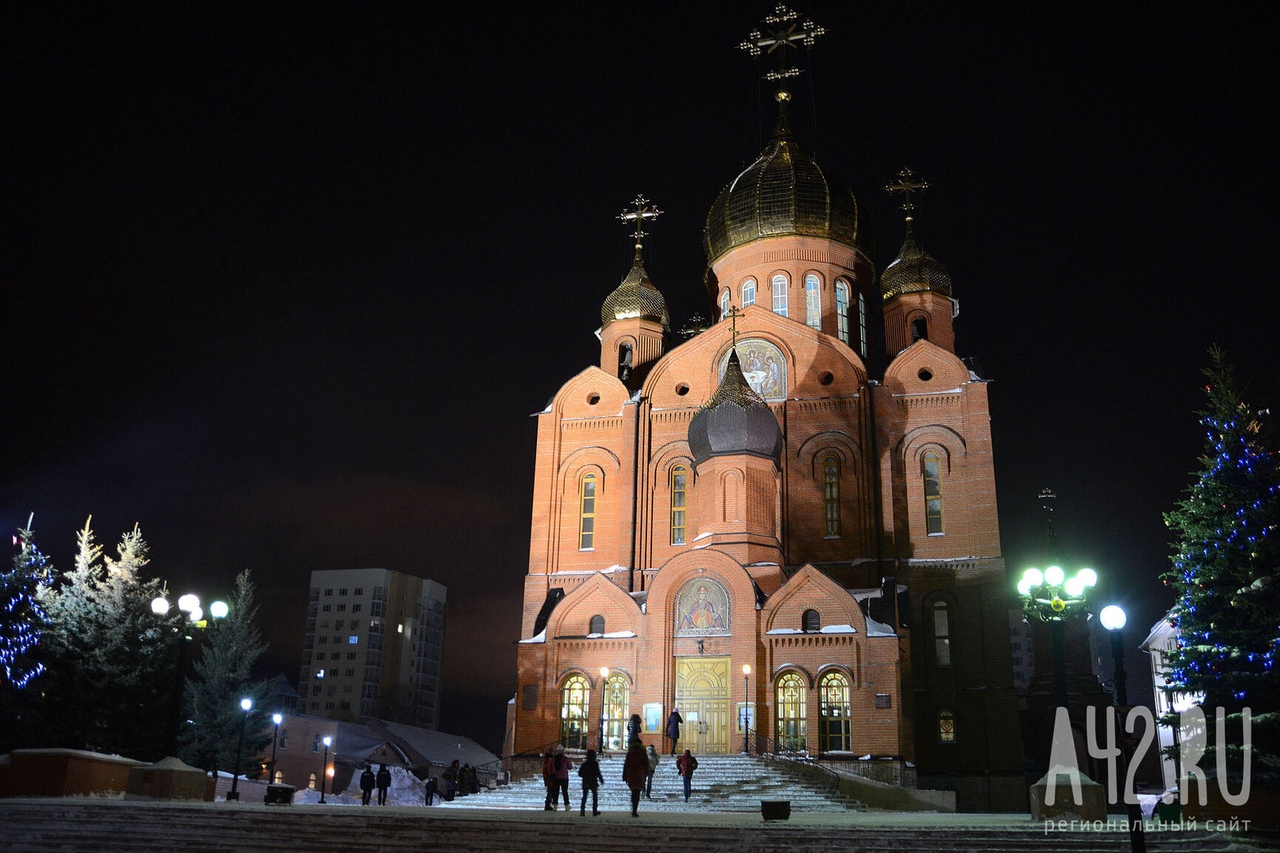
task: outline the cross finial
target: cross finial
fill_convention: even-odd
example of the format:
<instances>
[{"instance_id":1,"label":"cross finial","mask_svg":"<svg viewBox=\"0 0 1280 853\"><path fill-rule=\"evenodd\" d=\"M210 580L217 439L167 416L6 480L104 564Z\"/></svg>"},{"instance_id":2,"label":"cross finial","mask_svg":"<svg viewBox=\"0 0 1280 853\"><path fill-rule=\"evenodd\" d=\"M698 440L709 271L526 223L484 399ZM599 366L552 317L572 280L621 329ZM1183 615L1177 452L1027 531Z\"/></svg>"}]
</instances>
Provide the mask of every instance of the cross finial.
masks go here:
<instances>
[{"instance_id":1,"label":"cross finial","mask_svg":"<svg viewBox=\"0 0 1280 853\"><path fill-rule=\"evenodd\" d=\"M686 338L690 338L706 330L709 326L706 320L699 313L694 313L689 318L685 326L680 329L680 334Z\"/></svg>"},{"instance_id":2,"label":"cross finial","mask_svg":"<svg viewBox=\"0 0 1280 853\"><path fill-rule=\"evenodd\" d=\"M736 348L736 318L745 312L736 306L732 306L723 315L731 319L731 324L732 346Z\"/></svg>"},{"instance_id":3,"label":"cross finial","mask_svg":"<svg viewBox=\"0 0 1280 853\"><path fill-rule=\"evenodd\" d=\"M653 220L662 214L661 210L654 206L642 195L638 195L633 202L633 209L625 210L616 217L625 222L634 223L635 229L633 234L637 251L642 247L642 238L649 233L643 230L644 220Z\"/></svg>"},{"instance_id":4,"label":"cross finial","mask_svg":"<svg viewBox=\"0 0 1280 853\"><path fill-rule=\"evenodd\" d=\"M923 193L930 186L927 182L918 179L914 172L908 167L904 167L897 175L897 181L886 185L884 189L890 193L901 193L903 197L903 203L900 208L906 212L908 222L912 219L911 213L915 209L911 199L912 192Z\"/></svg>"},{"instance_id":5,"label":"cross finial","mask_svg":"<svg viewBox=\"0 0 1280 853\"><path fill-rule=\"evenodd\" d=\"M755 59L763 53L776 53L778 61L777 68L766 73L764 79L773 81L798 76L801 70L787 63L787 51L802 44L806 47L812 47L817 38L825 34L826 30L808 18L801 20L799 15L780 2L763 21L764 27L753 29L739 46Z\"/></svg>"}]
</instances>

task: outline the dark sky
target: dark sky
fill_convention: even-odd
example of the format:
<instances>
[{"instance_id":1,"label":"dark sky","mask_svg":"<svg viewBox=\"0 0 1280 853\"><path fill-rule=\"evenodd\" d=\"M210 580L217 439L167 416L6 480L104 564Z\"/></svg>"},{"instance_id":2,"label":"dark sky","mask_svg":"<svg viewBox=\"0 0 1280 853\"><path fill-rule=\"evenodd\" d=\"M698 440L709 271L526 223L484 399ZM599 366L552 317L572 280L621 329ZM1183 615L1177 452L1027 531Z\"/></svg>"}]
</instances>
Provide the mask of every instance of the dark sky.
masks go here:
<instances>
[{"instance_id":1,"label":"dark sky","mask_svg":"<svg viewBox=\"0 0 1280 853\"><path fill-rule=\"evenodd\" d=\"M667 212L650 230L646 264L679 325L705 305L700 227L715 194L759 153L774 116L758 67L736 47L772 3L161 4L13 3L0 12L2 123L3 438L0 527L15 529L34 511L37 539L59 568L70 568L76 531L91 513L99 540L112 546L137 521L152 550L151 569L175 590L225 595L236 572L251 568L262 597L269 667L297 679L307 581L312 569L380 566L431 577L450 587L444 726L497 749L504 703L514 692L514 650L527 557L535 424L531 418L564 381L598 359L599 304L628 270L631 244L616 215L639 192ZM932 183L917 213L924 246L950 269L958 299L957 351L979 361L990 384L1003 543L1010 571L1040 562L1044 541L1036 492L1054 489L1058 532L1071 557L1101 572L1100 596L1129 606L1136 642L1169 600L1156 577L1167 565L1166 512L1187 484L1201 444L1193 412L1209 345L1223 345L1260 403L1280 404L1273 356L1278 308L1274 257L1275 111L1274 18L1260 2L1174 9L1168 4L808 3L795 7L828 28L797 91L794 124L804 146L853 186L875 221L881 269L901 244L901 222L882 186L906 164Z\"/></svg>"}]
</instances>

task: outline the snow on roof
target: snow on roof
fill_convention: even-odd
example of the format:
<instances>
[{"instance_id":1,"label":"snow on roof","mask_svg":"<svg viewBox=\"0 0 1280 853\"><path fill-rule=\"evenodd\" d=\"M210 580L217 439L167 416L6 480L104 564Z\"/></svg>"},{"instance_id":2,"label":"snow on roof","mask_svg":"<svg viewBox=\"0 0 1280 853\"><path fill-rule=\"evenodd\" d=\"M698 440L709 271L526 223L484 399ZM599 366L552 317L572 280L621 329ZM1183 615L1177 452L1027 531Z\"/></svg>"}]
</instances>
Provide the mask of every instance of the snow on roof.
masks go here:
<instances>
[{"instance_id":1,"label":"snow on roof","mask_svg":"<svg viewBox=\"0 0 1280 853\"><path fill-rule=\"evenodd\" d=\"M823 626L817 633L828 634L853 634L858 632L852 625L844 624ZM807 632L800 629L791 629L772 629L766 632L768 635L784 635L813 633L815 632Z\"/></svg>"},{"instance_id":2,"label":"snow on roof","mask_svg":"<svg viewBox=\"0 0 1280 853\"><path fill-rule=\"evenodd\" d=\"M627 630L627 631L610 632L602 633L590 633L585 636L588 638L633 638L637 636L634 631Z\"/></svg>"},{"instance_id":3,"label":"snow on roof","mask_svg":"<svg viewBox=\"0 0 1280 853\"><path fill-rule=\"evenodd\" d=\"M518 642L522 644L537 643L545 643L546 639L546 632L545 629L532 638L519 640Z\"/></svg>"},{"instance_id":4,"label":"snow on roof","mask_svg":"<svg viewBox=\"0 0 1280 853\"><path fill-rule=\"evenodd\" d=\"M868 633L868 637L893 637L897 636L896 632L890 626L875 620L867 616L866 618Z\"/></svg>"}]
</instances>

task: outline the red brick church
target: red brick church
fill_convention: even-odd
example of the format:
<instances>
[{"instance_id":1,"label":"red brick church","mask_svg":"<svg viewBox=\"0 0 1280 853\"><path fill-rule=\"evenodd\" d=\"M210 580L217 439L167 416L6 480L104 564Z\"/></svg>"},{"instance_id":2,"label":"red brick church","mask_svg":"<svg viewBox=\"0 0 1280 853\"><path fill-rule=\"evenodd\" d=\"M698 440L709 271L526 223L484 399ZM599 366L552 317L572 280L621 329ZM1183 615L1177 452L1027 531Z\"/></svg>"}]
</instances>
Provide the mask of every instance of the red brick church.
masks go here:
<instances>
[{"instance_id":1,"label":"red brick church","mask_svg":"<svg viewBox=\"0 0 1280 853\"><path fill-rule=\"evenodd\" d=\"M643 198L626 217L635 222L636 252L632 268L601 304L600 361L569 379L539 416L530 554L518 655L518 687L508 723L513 750L535 752L554 742L580 748L605 746L623 749L627 719L641 715L644 741L670 748L662 733L672 708L684 717L681 746L700 754L739 752L746 736L755 750L791 749L836 756L892 756L915 764L922 786L956 789L961 809L1019 806L1026 800L1008 634L1008 593L1000 548L987 386L956 354L953 324L959 309L946 268L922 249L913 231L911 194L924 187L905 170L896 181L908 215L902 249L877 277L863 204L802 150L787 122L788 93L779 90L777 128L756 161L728 183L711 205L703 236L707 265L703 275L717 322L676 345L665 300L643 266L642 226L657 213Z\"/></svg>"}]
</instances>

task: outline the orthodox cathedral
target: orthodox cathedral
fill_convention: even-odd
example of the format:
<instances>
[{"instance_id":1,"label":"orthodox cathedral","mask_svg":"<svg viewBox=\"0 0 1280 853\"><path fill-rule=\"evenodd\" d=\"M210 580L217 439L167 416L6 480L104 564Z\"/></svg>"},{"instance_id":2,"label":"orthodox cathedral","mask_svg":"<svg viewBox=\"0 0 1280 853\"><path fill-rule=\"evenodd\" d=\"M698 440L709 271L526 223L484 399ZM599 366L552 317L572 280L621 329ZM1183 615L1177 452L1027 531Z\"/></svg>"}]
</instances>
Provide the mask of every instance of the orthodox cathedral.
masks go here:
<instances>
[{"instance_id":1,"label":"orthodox cathedral","mask_svg":"<svg viewBox=\"0 0 1280 853\"><path fill-rule=\"evenodd\" d=\"M760 156L720 192L706 216L704 281L717 321L675 345L666 300L643 266L643 226L659 212L641 197L624 217L635 224L636 258L622 282L602 300L599 362L566 381L538 417L529 571L525 581L516 697L509 707L509 748L533 754L556 742L572 748L624 749L628 720L640 716L642 740L669 751L665 722L675 709L683 720L679 745L700 754L790 750L853 759L869 755L915 765L921 787L955 789L961 810L1021 807L1026 797L1008 634L1008 593L999 537L987 384L957 356L953 326L959 310L947 269L922 249L913 229L911 196L926 186L905 169L891 188L903 194L906 232L898 255L877 274L863 203L801 149L788 121L789 93L779 88L775 132ZM822 33L781 6L743 46L782 47Z\"/></svg>"}]
</instances>

